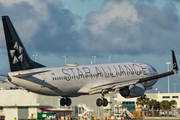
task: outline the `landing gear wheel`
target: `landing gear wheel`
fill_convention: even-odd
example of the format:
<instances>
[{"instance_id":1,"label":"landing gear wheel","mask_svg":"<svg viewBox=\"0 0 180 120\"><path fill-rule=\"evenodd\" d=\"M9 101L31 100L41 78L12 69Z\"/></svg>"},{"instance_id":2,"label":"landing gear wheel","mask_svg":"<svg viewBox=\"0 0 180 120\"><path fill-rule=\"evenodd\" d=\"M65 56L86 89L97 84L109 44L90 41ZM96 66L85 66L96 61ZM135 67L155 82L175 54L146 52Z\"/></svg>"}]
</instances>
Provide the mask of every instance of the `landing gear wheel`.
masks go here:
<instances>
[{"instance_id":1,"label":"landing gear wheel","mask_svg":"<svg viewBox=\"0 0 180 120\"><path fill-rule=\"evenodd\" d=\"M101 100L103 101L103 105L105 108L108 104L108 100L106 99Z\"/></svg>"},{"instance_id":2,"label":"landing gear wheel","mask_svg":"<svg viewBox=\"0 0 180 120\"><path fill-rule=\"evenodd\" d=\"M60 103L61 106L65 106L65 100L66 102L65 98L61 98Z\"/></svg>"},{"instance_id":3,"label":"landing gear wheel","mask_svg":"<svg viewBox=\"0 0 180 120\"><path fill-rule=\"evenodd\" d=\"M108 100L104 98L103 99L103 100L99 98L96 100L96 105L99 107L101 107L102 104L105 108L108 104Z\"/></svg>"},{"instance_id":4,"label":"landing gear wheel","mask_svg":"<svg viewBox=\"0 0 180 120\"><path fill-rule=\"evenodd\" d=\"M102 105L102 101L99 97L96 101L96 105L99 107Z\"/></svg>"},{"instance_id":5,"label":"landing gear wheel","mask_svg":"<svg viewBox=\"0 0 180 120\"><path fill-rule=\"evenodd\" d=\"M65 98L61 98L60 103L61 106L66 106L64 105L69 106L71 105L71 99L70 98L66 98L65 100Z\"/></svg>"},{"instance_id":6,"label":"landing gear wheel","mask_svg":"<svg viewBox=\"0 0 180 120\"><path fill-rule=\"evenodd\" d=\"M141 96L141 99L146 99L146 95L145 94Z\"/></svg>"},{"instance_id":7,"label":"landing gear wheel","mask_svg":"<svg viewBox=\"0 0 180 120\"><path fill-rule=\"evenodd\" d=\"M70 98L66 98L65 104L68 106L72 105L71 104L71 99Z\"/></svg>"}]
</instances>

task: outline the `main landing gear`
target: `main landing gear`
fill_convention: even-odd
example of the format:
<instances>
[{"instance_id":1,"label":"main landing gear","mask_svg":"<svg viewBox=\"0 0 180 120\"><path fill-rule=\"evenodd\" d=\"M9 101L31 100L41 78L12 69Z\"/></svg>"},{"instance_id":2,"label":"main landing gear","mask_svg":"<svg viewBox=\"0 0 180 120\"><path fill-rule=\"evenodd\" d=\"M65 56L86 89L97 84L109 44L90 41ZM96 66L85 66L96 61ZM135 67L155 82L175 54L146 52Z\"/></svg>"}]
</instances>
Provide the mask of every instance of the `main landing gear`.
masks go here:
<instances>
[{"instance_id":1,"label":"main landing gear","mask_svg":"<svg viewBox=\"0 0 180 120\"><path fill-rule=\"evenodd\" d=\"M60 103L61 106L66 106L64 105L69 106L71 105L71 99L66 97L67 98L61 98Z\"/></svg>"},{"instance_id":2,"label":"main landing gear","mask_svg":"<svg viewBox=\"0 0 180 120\"><path fill-rule=\"evenodd\" d=\"M141 96L141 99L146 99L147 97L145 94Z\"/></svg>"},{"instance_id":3,"label":"main landing gear","mask_svg":"<svg viewBox=\"0 0 180 120\"><path fill-rule=\"evenodd\" d=\"M102 94L101 100L99 97L96 101L96 104L99 108L102 104L105 108L108 104L108 101L105 97L104 99L104 94Z\"/></svg>"}]
</instances>

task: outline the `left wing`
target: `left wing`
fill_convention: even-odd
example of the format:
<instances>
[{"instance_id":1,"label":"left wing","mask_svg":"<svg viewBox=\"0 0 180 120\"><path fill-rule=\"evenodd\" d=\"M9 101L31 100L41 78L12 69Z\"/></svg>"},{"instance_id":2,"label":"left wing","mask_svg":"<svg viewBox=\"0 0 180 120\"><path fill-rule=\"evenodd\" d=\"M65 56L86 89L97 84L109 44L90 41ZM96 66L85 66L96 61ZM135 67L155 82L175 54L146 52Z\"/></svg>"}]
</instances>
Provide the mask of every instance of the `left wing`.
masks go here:
<instances>
[{"instance_id":1,"label":"left wing","mask_svg":"<svg viewBox=\"0 0 180 120\"><path fill-rule=\"evenodd\" d=\"M103 93L102 94L109 92L108 91L114 90L116 92L118 91L123 87L130 85L129 89L131 89L135 84L144 82L158 79L169 76L175 74L177 74L178 69L178 65L176 59L174 51L172 50L173 66L173 70L172 70L168 72L163 73L148 77L137 79L127 81L123 82L119 82L110 84L107 84L91 88L89 92L89 94Z\"/></svg>"}]
</instances>

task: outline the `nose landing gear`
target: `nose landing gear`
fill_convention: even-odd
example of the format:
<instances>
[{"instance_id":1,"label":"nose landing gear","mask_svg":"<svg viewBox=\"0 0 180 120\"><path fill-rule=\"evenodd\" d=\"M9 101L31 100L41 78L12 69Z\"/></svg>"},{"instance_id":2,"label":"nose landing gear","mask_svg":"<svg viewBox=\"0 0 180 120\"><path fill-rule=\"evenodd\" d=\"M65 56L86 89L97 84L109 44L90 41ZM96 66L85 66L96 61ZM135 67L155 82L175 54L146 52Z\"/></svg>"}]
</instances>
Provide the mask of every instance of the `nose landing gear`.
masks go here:
<instances>
[{"instance_id":1,"label":"nose landing gear","mask_svg":"<svg viewBox=\"0 0 180 120\"><path fill-rule=\"evenodd\" d=\"M71 105L71 99L69 98L61 98L60 103L61 106L66 106L64 105L69 106Z\"/></svg>"}]
</instances>

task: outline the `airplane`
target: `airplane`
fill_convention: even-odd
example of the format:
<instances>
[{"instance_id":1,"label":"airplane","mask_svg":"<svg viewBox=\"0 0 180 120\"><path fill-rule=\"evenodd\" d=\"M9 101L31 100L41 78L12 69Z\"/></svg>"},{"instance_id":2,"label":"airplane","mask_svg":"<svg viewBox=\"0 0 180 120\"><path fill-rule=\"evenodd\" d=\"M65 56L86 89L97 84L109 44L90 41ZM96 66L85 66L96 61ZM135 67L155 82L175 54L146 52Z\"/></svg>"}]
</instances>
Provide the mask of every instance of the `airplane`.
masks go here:
<instances>
[{"instance_id":1,"label":"airplane","mask_svg":"<svg viewBox=\"0 0 180 120\"><path fill-rule=\"evenodd\" d=\"M10 68L11 72L8 72L7 75L0 75L2 77L7 77L8 81L29 91L39 94L53 96L61 96L60 105L63 106L70 106L72 102L71 101L70 97L77 97L83 95L101 94L101 98L96 99L96 104L98 107L103 106L107 106L109 101L103 96L111 91L118 92L125 98L141 97L144 98L145 96L145 91L152 89L152 86L161 78L169 76L177 73L178 69L178 65L176 59L175 54L173 50L172 51L173 70L159 74L157 72L155 68L148 64L143 63L139 62L124 62L100 64L79 65L76 63L68 63L63 66L57 67L47 67L41 64L34 61L30 58L13 25L9 17L7 16L2 16L2 20L9 61Z\"/></svg>"}]
</instances>

